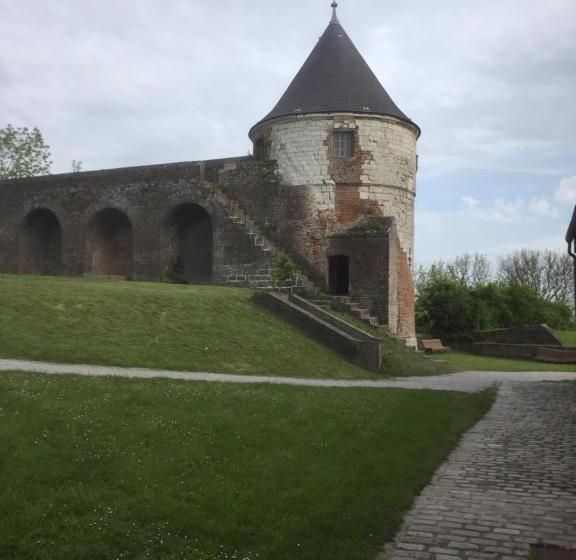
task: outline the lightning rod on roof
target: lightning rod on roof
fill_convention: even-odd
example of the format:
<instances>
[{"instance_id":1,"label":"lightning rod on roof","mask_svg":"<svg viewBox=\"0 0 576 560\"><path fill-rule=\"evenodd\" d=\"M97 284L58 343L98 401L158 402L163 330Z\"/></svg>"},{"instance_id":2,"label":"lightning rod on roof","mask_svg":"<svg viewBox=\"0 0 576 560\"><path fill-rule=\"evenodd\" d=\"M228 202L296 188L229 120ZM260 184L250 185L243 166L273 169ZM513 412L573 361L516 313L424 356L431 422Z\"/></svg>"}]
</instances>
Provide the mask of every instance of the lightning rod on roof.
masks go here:
<instances>
[{"instance_id":1,"label":"lightning rod on roof","mask_svg":"<svg viewBox=\"0 0 576 560\"><path fill-rule=\"evenodd\" d=\"M333 9L333 13L331 21L331 23L339 23L339 21L337 15L337 11L338 3L335 1L333 1L331 5L332 9Z\"/></svg>"}]
</instances>

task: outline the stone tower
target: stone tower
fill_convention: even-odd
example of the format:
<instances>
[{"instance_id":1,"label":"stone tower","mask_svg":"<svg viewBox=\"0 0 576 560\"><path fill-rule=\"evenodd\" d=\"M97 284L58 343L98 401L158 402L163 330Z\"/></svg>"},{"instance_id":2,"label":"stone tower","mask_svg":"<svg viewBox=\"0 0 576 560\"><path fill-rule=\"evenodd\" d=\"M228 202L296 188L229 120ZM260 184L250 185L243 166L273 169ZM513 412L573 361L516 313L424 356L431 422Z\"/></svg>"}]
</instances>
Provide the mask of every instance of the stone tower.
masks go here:
<instances>
[{"instance_id":1,"label":"stone tower","mask_svg":"<svg viewBox=\"0 0 576 560\"><path fill-rule=\"evenodd\" d=\"M316 46L274 109L249 131L256 158L276 160L279 179L284 187L278 201L277 235L296 257L335 293L347 293L373 308L378 308L392 326L391 330L407 338L413 336L413 296L410 270L414 252L414 201L416 192L417 146L420 130L395 104L356 48L339 21L334 1L332 19ZM388 254L376 251L378 232L388 234ZM382 266L386 268L386 278L381 277ZM339 279L346 272L350 278Z\"/></svg>"}]
</instances>

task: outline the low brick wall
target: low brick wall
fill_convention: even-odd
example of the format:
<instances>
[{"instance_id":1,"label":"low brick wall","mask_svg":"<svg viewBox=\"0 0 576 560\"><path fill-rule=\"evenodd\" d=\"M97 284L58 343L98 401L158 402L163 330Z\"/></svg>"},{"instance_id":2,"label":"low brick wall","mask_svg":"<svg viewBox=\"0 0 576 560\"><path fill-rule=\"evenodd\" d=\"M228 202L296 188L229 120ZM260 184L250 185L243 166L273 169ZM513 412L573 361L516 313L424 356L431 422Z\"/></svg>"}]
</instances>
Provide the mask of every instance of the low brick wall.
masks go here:
<instances>
[{"instance_id":1,"label":"low brick wall","mask_svg":"<svg viewBox=\"0 0 576 560\"><path fill-rule=\"evenodd\" d=\"M556 337L553 331L546 325L541 325L496 330L481 332L478 338L478 342L486 342L506 344L517 344L524 345L526 344L537 345L564 346L563 341Z\"/></svg>"},{"instance_id":2,"label":"low brick wall","mask_svg":"<svg viewBox=\"0 0 576 560\"><path fill-rule=\"evenodd\" d=\"M253 298L254 302L282 317L305 332L310 336L323 343L349 360L366 369L378 372L380 365L380 351L375 355L373 347L358 334L353 336L344 330L320 318L317 314L302 307L285 297L269 292L256 292ZM343 326L345 322L339 321Z\"/></svg>"},{"instance_id":3,"label":"low brick wall","mask_svg":"<svg viewBox=\"0 0 576 560\"><path fill-rule=\"evenodd\" d=\"M534 345L512 344L506 344L486 342L482 342L472 344L472 348L474 352L480 355L515 359L526 360L531 360L535 358L536 352L538 347Z\"/></svg>"},{"instance_id":4,"label":"low brick wall","mask_svg":"<svg viewBox=\"0 0 576 560\"><path fill-rule=\"evenodd\" d=\"M524 360L532 360L547 363L563 363L565 364L576 363L576 348L572 348L563 346L530 344L508 344L485 342L472 344L472 348L474 352L480 355L504 358Z\"/></svg>"},{"instance_id":5,"label":"low brick wall","mask_svg":"<svg viewBox=\"0 0 576 560\"><path fill-rule=\"evenodd\" d=\"M290 299L295 304L304 309L318 318L359 341L360 345L360 351L359 356L360 364L367 369L376 371L381 368L383 357L383 346L381 340L377 337L373 336L326 311L320 307L301 297L296 294L291 294Z\"/></svg>"}]
</instances>

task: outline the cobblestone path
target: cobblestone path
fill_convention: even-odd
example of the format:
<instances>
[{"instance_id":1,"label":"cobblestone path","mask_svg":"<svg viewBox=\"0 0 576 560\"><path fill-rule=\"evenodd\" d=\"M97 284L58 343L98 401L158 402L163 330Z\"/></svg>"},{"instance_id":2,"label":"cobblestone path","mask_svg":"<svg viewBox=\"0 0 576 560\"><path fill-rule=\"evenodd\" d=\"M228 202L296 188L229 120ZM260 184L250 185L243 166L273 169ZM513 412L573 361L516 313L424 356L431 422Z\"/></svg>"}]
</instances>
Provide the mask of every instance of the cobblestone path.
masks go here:
<instances>
[{"instance_id":1,"label":"cobblestone path","mask_svg":"<svg viewBox=\"0 0 576 560\"><path fill-rule=\"evenodd\" d=\"M459 446L437 472L433 480L416 501L394 542L386 547L376 560L394 560L417 559L428 560L483 559L511 560L528 557L530 546L538 542L576 549L576 384L507 383L502 386L494 406L487 416L465 435Z\"/></svg>"}]
</instances>

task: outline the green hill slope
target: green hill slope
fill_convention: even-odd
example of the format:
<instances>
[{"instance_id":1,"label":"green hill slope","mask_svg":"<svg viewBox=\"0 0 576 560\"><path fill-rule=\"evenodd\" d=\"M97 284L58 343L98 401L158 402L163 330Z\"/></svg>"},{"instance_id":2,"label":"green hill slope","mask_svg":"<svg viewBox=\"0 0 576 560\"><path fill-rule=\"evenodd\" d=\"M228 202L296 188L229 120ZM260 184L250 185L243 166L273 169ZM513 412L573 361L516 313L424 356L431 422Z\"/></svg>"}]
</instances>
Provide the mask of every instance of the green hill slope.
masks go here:
<instances>
[{"instance_id":1,"label":"green hill slope","mask_svg":"<svg viewBox=\"0 0 576 560\"><path fill-rule=\"evenodd\" d=\"M80 279L0 276L0 357L71 363L80 363L243 374L284 375L303 377L361 378L370 377L369 373L349 363L323 345L312 340L290 325L251 303L249 290L212 286L183 286L167 284L104 281Z\"/></svg>"},{"instance_id":2,"label":"green hill slope","mask_svg":"<svg viewBox=\"0 0 576 560\"><path fill-rule=\"evenodd\" d=\"M249 290L217 286L185 286L169 284L0 275L0 357L43 361L256 375L279 375L297 377L354 379L379 377L350 363L331 350L271 313L251 302ZM451 372L451 367L424 358L384 337L385 361L381 376L431 375Z\"/></svg>"}]
</instances>

